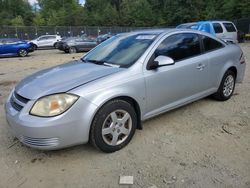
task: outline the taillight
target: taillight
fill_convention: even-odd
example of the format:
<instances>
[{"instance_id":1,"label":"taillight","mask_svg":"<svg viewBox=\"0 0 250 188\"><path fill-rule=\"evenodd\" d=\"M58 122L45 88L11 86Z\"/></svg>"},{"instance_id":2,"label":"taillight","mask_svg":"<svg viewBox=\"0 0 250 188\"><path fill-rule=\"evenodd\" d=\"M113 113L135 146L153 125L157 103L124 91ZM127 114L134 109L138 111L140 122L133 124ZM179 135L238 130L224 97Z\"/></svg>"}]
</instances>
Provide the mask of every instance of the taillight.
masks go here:
<instances>
[{"instance_id":1,"label":"taillight","mask_svg":"<svg viewBox=\"0 0 250 188\"><path fill-rule=\"evenodd\" d=\"M245 60L244 54L242 53L240 57L240 64L242 64L246 63Z\"/></svg>"},{"instance_id":2,"label":"taillight","mask_svg":"<svg viewBox=\"0 0 250 188\"><path fill-rule=\"evenodd\" d=\"M245 60L241 61L240 60L240 64L244 64L245 62Z\"/></svg>"}]
</instances>

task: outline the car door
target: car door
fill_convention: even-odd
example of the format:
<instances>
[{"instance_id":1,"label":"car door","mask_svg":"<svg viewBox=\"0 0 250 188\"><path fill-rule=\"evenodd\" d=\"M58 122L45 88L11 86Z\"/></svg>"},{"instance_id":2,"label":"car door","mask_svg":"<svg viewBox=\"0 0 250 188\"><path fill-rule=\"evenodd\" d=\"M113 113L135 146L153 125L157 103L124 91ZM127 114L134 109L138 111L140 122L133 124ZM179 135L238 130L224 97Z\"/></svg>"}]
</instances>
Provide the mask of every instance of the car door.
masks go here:
<instances>
[{"instance_id":1,"label":"car door","mask_svg":"<svg viewBox=\"0 0 250 188\"><path fill-rule=\"evenodd\" d=\"M75 41L75 45L78 51L84 51L84 50L86 46L84 39L80 38L77 38Z\"/></svg>"},{"instance_id":2,"label":"car door","mask_svg":"<svg viewBox=\"0 0 250 188\"><path fill-rule=\"evenodd\" d=\"M48 47L52 47L56 41L56 36L48 36L46 40L46 46Z\"/></svg>"},{"instance_id":3,"label":"car door","mask_svg":"<svg viewBox=\"0 0 250 188\"><path fill-rule=\"evenodd\" d=\"M3 39L2 42L2 44L0 48L1 54L11 54L16 53L15 48L13 46L13 41L12 43L10 39Z\"/></svg>"},{"instance_id":4,"label":"car door","mask_svg":"<svg viewBox=\"0 0 250 188\"><path fill-rule=\"evenodd\" d=\"M37 46L40 47L45 47L46 46L47 36L42 36L38 38L37 41Z\"/></svg>"},{"instance_id":5,"label":"car door","mask_svg":"<svg viewBox=\"0 0 250 188\"><path fill-rule=\"evenodd\" d=\"M200 97L204 95L208 89L208 79L209 75L208 60L206 55L201 53L201 45L200 38L198 34L190 33L181 33L172 35L163 40L153 53L149 61L153 61L157 57L161 55L171 57L175 61L174 65L165 66L159 67L154 70L144 70L146 89L147 101L147 105L146 109L147 113L145 116L152 116L159 113L177 106L196 98Z\"/></svg>"},{"instance_id":6,"label":"car door","mask_svg":"<svg viewBox=\"0 0 250 188\"><path fill-rule=\"evenodd\" d=\"M89 50L93 48L93 43L95 43L91 40L87 38L84 38L80 40L82 41L81 44L81 50L85 50L83 51Z\"/></svg>"}]
</instances>

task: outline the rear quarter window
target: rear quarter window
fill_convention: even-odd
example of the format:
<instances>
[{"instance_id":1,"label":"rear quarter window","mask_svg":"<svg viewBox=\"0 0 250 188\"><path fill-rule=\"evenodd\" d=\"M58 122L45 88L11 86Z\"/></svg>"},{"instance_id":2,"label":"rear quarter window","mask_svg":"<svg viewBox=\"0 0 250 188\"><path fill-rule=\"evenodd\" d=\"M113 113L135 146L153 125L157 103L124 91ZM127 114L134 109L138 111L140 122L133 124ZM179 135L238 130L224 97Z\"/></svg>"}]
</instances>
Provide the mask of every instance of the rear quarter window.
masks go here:
<instances>
[{"instance_id":1,"label":"rear quarter window","mask_svg":"<svg viewBox=\"0 0 250 188\"><path fill-rule=\"evenodd\" d=\"M215 33L223 33L223 29L220 23L213 23L213 26Z\"/></svg>"},{"instance_id":2,"label":"rear quarter window","mask_svg":"<svg viewBox=\"0 0 250 188\"><path fill-rule=\"evenodd\" d=\"M224 47L224 45L216 40L215 40L211 38L206 36L203 36L201 37L204 48L204 51L207 52L219 49Z\"/></svg>"},{"instance_id":3,"label":"rear quarter window","mask_svg":"<svg viewBox=\"0 0 250 188\"><path fill-rule=\"evenodd\" d=\"M231 23L223 23L224 27L226 28L227 32L236 32L236 30L235 26Z\"/></svg>"}]
</instances>

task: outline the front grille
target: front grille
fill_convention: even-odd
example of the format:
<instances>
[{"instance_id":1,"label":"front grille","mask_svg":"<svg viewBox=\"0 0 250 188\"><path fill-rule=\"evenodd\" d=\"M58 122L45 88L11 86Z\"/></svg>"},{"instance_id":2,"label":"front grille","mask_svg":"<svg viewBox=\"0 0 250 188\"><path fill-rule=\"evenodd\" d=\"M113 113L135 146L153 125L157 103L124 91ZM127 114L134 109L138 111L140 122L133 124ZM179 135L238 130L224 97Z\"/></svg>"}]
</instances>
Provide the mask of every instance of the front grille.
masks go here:
<instances>
[{"instance_id":1,"label":"front grille","mask_svg":"<svg viewBox=\"0 0 250 188\"><path fill-rule=\"evenodd\" d=\"M13 108L18 111L21 111L24 106L24 105L28 103L29 99L26 98L21 96L22 95L20 95L16 93L18 92L14 91L11 97L10 102Z\"/></svg>"},{"instance_id":2,"label":"front grille","mask_svg":"<svg viewBox=\"0 0 250 188\"><path fill-rule=\"evenodd\" d=\"M59 143L59 139L57 138L34 138L23 136L19 136L19 140L23 143L27 145L33 146L44 147L50 147L57 146Z\"/></svg>"},{"instance_id":3,"label":"front grille","mask_svg":"<svg viewBox=\"0 0 250 188\"><path fill-rule=\"evenodd\" d=\"M22 95L17 94L15 90L14 93L14 95L17 99L23 103L27 104L26 103L30 100L26 98L21 96Z\"/></svg>"},{"instance_id":4,"label":"front grille","mask_svg":"<svg viewBox=\"0 0 250 188\"><path fill-rule=\"evenodd\" d=\"M15 110L20 111L22 110L23 106L20 105L15 102L11 96L10 102L12 106Z\"/></svg>"}]
</instances>

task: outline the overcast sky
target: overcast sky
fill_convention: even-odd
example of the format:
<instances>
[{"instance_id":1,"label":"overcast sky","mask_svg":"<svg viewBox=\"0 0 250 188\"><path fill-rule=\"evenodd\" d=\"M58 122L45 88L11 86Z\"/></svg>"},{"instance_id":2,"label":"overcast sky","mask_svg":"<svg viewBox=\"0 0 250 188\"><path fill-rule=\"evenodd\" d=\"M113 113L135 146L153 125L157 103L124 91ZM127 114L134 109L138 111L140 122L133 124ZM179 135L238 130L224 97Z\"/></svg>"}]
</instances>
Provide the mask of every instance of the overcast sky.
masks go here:
<instances>
[{"instance_id":1,"label":"overcast sky","mask_svg":"<svg viewBox=\"0 0 250 188\"><path fill-rule=\"evenodd\" d=\"M37 0L28 0L32 6L34 3L37 3ZM84 4L85 0L79 0L80 5L81 4Z\"/></svg>"}]
</instances>

